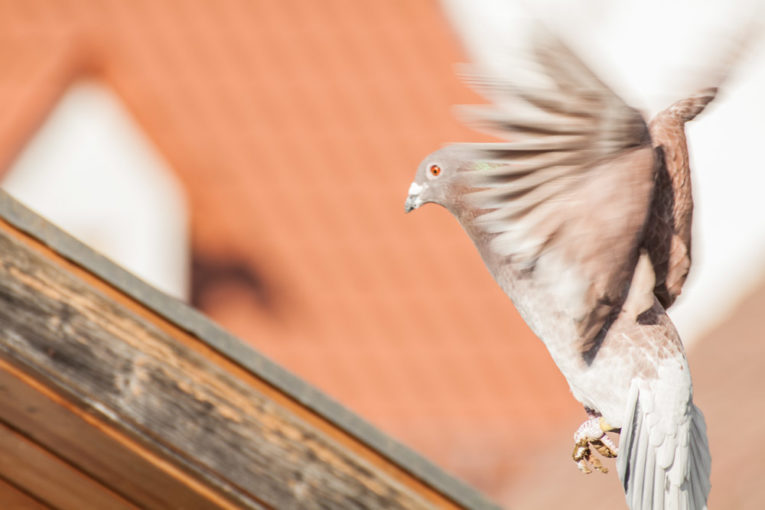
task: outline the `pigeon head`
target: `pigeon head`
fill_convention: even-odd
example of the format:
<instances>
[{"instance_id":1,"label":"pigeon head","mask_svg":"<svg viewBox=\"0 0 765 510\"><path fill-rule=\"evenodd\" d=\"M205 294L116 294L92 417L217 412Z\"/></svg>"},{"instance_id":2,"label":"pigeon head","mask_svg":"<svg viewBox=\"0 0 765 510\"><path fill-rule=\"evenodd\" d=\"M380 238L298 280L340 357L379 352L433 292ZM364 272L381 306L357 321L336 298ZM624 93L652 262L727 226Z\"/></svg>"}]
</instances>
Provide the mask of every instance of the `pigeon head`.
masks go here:
<instances>
[{"instance_id":1,"label":"pigeon head","mask_svg":"<svg viewBox=\"0 0 765 510\"><path fill-rule=\"evenodd\" d=\"M455 146L447 146L428 155L419 165L414 180L410 186L405 205L405 211L409 212L426 203L435 203L451 210L453 205L452 198L461 179L461 171L468 162L465 158L465 153Z\"/></svg>"}]
</instances>

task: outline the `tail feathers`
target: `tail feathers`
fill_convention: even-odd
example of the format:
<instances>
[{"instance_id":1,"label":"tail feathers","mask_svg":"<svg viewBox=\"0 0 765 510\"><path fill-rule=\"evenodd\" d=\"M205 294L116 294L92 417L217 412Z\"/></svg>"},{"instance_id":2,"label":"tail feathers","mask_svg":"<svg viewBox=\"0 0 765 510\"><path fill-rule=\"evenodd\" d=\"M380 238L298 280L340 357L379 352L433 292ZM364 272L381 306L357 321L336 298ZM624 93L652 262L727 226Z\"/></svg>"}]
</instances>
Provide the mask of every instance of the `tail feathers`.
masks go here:
<instances>
[{"instance_id":1,"label":"tail feathers","mask_svg":"<svg viewBox=\"0 0 765 510\"><path fill-rule=\"evenodd\" d=\"M705 420L703 415L699 409L693 406L690 441L690 456L692 460L690 462L689 484L693 492L693 502L701 508L706 506L706 499L711 487L710 480L711 457L707 440L707 436Z\"/></svg>"},{"instance_id":2,"label":"tail feathers","mask_svg":"<svg viewBox=\"0 0 765 510\"><path fill-rule=\"evenodd\" d=\"M706 510L706 502L710 487L709 478L711 461L706 436L706 428L703 415L692 403L688 403L688 411L670 433L660 422L661 418L648 394L642 399L636 383L632 386L630 396L630 410L622 428L617 468L625 492L628 505L631 510L663 509L668 510Z\"/></svg>"}]
</instances>

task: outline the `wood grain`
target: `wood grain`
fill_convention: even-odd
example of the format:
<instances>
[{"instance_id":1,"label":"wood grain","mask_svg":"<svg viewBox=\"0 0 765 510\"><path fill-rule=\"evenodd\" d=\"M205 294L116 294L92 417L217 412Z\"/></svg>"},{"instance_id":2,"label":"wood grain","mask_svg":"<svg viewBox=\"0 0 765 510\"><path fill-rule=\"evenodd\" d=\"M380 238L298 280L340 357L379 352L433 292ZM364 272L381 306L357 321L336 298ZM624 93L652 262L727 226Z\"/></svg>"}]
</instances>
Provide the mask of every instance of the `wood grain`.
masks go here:
<instances>
[{"instance_id":1,"label":"wood grain","mask_svg":"<svg viewBox=\"0 0 765 510\"><path fill-rule=\"evenodd\" d=\"M427 498L342 445L196 351L178 342L160 327L97 290L0 229L0 356L4 361L0 402L13 412L2 417L105 486L141 507L154 508L180 505L191 508L432 508ZM43 420L32 418L26 402L33 402L46 412ZM73 440L73 434L88 433L88 439Z\"/></svg>"},{"instance_id":2,"label":"wood grain","mask_svg":"<svg viewBox=\"0 0 765 510\"><path fill-rule=\"evenodd\" d=\"M77 510L92 506L112 510L135 510L136 507L84 474L72 465L64 461L17 431L5 425L0 424L0 476L52 507L63 510ZM7 504L1 508L17 508L13 505Z\"/></svg>"},{"instance_id":3,"label":"wood grain","mask_svg":"<svg viewBox=\"0 0 765 510\"><path fill-rule=\"evenodd\" d=\"M18 510L49 510L52 508L11 484L0 478L0 508Z\"/></svg>"}]
</instances>

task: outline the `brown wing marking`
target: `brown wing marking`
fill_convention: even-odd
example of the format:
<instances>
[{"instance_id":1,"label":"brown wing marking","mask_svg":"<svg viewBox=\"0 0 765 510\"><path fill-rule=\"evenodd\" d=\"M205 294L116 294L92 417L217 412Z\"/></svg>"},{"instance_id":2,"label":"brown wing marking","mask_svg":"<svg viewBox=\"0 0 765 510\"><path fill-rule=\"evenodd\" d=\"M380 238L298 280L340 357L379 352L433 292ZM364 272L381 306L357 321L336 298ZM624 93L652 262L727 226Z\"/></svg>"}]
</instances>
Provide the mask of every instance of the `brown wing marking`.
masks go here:
<instances>
[{"instance_id":1,"label":"brown wing marking","mask_svg":"<svg viewBox=\"0 0 765 510\"><path fill-rule=\"evenodd\" d=\"M666 310L680 294L691 264L691 229L693 206L689 160L684 124L696 117L716 95L717 88L710 88L675 103L652 119L649 127L658 162L657 179L644 241L656 274L655 294Z\"/></svg>"}]
</instances>

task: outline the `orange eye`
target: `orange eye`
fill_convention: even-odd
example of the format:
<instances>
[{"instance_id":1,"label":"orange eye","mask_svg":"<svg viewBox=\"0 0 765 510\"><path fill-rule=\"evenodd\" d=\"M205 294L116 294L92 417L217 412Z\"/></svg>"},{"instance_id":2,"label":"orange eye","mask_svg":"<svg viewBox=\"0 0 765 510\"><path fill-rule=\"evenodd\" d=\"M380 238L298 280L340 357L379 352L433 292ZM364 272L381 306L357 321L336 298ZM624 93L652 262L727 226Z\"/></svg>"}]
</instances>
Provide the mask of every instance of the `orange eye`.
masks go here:
<instances>
[{"instance_id":1,"label":"orange eye","mask_svg":"<svg viewBox=\"0 0 765 510\"><path fill-rule=\"evenodd\" d=\"M441 174L441 170L440 166L434 164L429 167L429 171L431 175L435 177Z\"/></svg>"}]
</instances>

